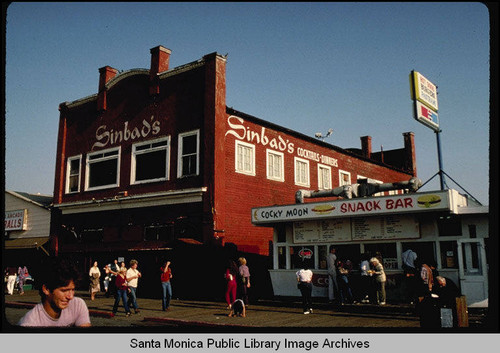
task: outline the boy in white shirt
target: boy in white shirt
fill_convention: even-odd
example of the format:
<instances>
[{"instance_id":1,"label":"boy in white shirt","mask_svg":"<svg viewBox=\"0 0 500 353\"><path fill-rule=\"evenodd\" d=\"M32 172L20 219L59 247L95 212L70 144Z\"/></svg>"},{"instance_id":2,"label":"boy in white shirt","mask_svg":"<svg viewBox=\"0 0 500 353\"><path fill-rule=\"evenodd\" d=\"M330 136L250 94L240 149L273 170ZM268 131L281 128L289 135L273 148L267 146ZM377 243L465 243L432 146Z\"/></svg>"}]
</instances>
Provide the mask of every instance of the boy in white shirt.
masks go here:
<instances>
[{"instance_id":1,"label":"boy in white shirt","mask_svg":"<svg viewBox=\"0 0 500 353\"><path fill-rule=\"evenodd\" d=\"M73 326L82 327L86 327L91 326L88 309L84 300L78 297L74 297L75 291L75 283L79 277L78 273L74 267L68 262L59 258L53 258L49 264L44 266L44 271L37 277L37 281L41 284L40 293L42 302L38 304L21 318L18 325L32 327L69 327Z\"/></svg>"}]
</instances>

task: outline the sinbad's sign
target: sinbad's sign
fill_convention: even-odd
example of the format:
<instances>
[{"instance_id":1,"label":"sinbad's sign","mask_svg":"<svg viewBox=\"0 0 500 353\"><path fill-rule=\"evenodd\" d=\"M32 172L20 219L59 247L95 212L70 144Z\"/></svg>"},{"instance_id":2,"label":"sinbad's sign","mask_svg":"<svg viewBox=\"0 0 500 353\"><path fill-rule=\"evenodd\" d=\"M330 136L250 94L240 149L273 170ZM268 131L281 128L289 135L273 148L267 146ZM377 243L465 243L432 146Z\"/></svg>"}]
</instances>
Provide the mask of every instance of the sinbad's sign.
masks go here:
<instances>
[{"instance_id":1,"label":"sinbad's sign","mask_svg":"<svg viewBox=\"0 0 500 353\"><path fill-rule=\"evenodd\" d=\"M404 213L441 210L446 211L452 211L450 196L451 190L439 192L409 194L378 197L351 199L344 199L327 202L264 207L252 209L252 223L257 224L262 224L279 222L311 220L325 218L350 217L377 215L396 213Z\"/></svg>"},{"instance_id":2,"label":"sinbad's sign","mask_svg":"<svg viewBox=\"0 0 500 353\"><path fill-rule=\"evenodd\" d=\"M131 141L158 135L160 132L160 121L155 119L154 114L148 119L143 119L141 123L137 126L129 125L128 121L124 122L123 126L118 129L109 128L107 125L101 125L96 130L95 137L96 141L91 148L92 152L96 148L103 148L117 144L120 144L124 141L132 140Z\"/></svg>"},{"instance_id":3,"label":"sinbad's sign","mask_svg":"<svg viewBox=\"0 0 500 353\"><path fill-rule=\"evenodd\" d=\"M226 131L225 136L229 135L233 136L239 140L251 143L259 144L263 146L267 146L277 151L293 154L296 152L297 156L332 166L338 167L338 160L332 157L323 155L317 152L308 150L301 147L296 148L295 144L288 139L283 137L279 134L275 137L270 137L265 127L261 127L259 132L254 130L244 124L244 119L233 115L232 115L227 118L227 123L230 128Z\"/></svg>"}]
</instances>

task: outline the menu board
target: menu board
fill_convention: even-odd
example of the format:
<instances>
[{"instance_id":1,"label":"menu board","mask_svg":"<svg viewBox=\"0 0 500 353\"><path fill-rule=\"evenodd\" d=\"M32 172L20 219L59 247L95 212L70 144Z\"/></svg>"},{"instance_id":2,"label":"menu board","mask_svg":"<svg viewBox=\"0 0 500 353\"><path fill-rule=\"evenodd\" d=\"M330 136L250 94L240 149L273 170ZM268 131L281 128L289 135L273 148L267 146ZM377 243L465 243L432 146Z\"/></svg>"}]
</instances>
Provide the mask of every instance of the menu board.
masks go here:
<instances>
[{"instance_id":1,"label":"menu board","mask_svg":"<svg viewBox=\"0 0 500 353\"><path fill-rule=\"evenodd\" d=\"M397 215L398 216L341 218L328 220L296 222L293 223L293 239L294 243L336 242L378 240L411 239L420 237L419 224L413 216Z\"/></svg>"},{"instance_id":2,"label":"menu board","mask_svg":"<svg viewBox=\"0 0 500 353\"><path fill-rule=\"evenodd\" d=\"M373 217L357 217L352 219L352 240L390 240L399 239L420 238L419 225L413 216L405 216L399 215L397 216Z\"/></svg>"},{"instance_id":3,"label":"menu board","mask_svg":"<svg viewBox=\"0 0 500 353\"><path fill-rule=\"evenodd\" d=\"M294 222L293 231L294 243L329 242L334 242L351 241L351 229L350 220L347 218L339 218L341 219L336 219L316 221Z\"/></svg>"}]
</instances>

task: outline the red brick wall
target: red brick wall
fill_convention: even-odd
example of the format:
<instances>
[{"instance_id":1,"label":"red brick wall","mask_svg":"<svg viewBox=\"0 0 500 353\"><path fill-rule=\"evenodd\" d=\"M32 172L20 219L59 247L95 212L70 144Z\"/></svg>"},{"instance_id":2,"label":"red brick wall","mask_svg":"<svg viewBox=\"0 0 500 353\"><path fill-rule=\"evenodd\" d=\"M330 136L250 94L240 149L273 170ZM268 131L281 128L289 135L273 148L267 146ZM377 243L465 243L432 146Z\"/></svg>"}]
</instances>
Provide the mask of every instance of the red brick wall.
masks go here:
<instances>
[{"instance_id":1,"label":"red brick wall","mask_svg":"<svg viewBox=\"0 0 500 353\"><path fill-rule=\"evenodd\" d=\"M272 229L268 228L256 227L251 224L251 208L279 204L295 204L295 192L300 189L318 190L318 182L317 161L309 160L310 182L310 187L296 186L294 176L294 157L298 157L299 148L304 149L337 159L338 166L331 166L332 174L332 187L339 187L339 169L351 173L351 183L355 183L358 176L366 177L385 182L391 182L409 180L411 175L367 160L361 157L357 157L349 153L325 147L323 143L291 133L285 129L269 125L263 125L261 120L246 117L242 123L228 113L226 117L225 126L220 126L226 131L231 130L235 133L226 133L224 140L226 163L224 170L216 170L216 179L221 173L225 173L225 198L227 211L226 216L224 241L243 245L237 246L241 250L255 252L268 255L269 243L272 239ZM235 172L235 140L240 140L255 145L256 175L251 176ZM281 142L284 159L285 182L280 182L267 179L266 166L266 149L279 150L270 147L272 141ZM264 127L264 140L269 142L266 146L256 141L262 140L262 127ZM253 141L248 141L253 131L260 137L254 137ZM231 129L229 122L233 125Z\"/></svg>"},{"instance_id":2,"label":"red brick wall","mask_svg":"<svg viewBox=\"0 0 500 353\"><path fill-rule=\"evenodd\" d=\"M203 133L204 83L204 70L200 68L164 79L160 82L160 96L154 101L148 90L149 78L147 74L138 74L122 79L108 90L106 110L98 112L95 99L68 109L63 106L61 110L55 189L56 203L96 199L116 196L120 192L126 190L129 195L181 188L197 187L204 186L202 176L182 179L177 178L178 133L199 129ZM170 135L170 180L161 185L157 183L130 185L130 176L132 145L138 142ZM121 146L120 180L119 187L93 191L84 191L85 177L85 158L87 153ZM80 192L76 194L65 194L66 158L83 154L80 184ZM147 132L151 125L156 123L160 130L156 135L151 131L145 136L125 140L124 134L136 132ZM98 142L104 143L105 139L98 140L97 132L100 126L99 133L108 132L114 137L119 131L122 135L122 141L114 141L114 138L109 138L105 146L94 145Z\"/></svg>"}]
</instances>

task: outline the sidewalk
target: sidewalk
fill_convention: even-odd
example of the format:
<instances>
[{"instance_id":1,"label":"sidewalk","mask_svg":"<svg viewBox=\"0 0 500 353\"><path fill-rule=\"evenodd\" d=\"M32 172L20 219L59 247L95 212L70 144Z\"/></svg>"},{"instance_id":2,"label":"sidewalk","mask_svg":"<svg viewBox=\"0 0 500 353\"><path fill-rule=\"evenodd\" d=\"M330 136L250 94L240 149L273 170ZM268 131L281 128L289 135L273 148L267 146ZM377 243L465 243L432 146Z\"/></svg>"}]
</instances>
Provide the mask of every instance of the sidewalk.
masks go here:
<instances>
[{"instance_id":1,"label":"sidewalk","mask_svg":"<svg viewBox=\"0 0 500 353\"><path fill-rule=\"evenodd\" d=\"M172 299L170 311L161 311L161 299L138 298L140 312L127 318L122 305L115 316L111 317L114 298L107 298L101 293L91 302L88 292L78 291L76 295L84 299L88 306L93 327L104 328L132 328L147 327L151 329L155 327L171 327L207 329L214 331L267 328L313 328L334 331L334 328L345 329L354 327L386 332L420 332L419 318L413 313L413 307L401 305L387 305L382 307L365 304L335 307L323 302L313 303L314 313L307 315L302 314L300 298L289 300L258 301L247 308L247 317L232 318L227 316L229 312L225 303L204 301ZM8 323L15 325L24 314L40 300L38 291L32 290L22 296L17 294L10 296L5 294L5 316Z\"/></svg>"}]
</instances>

